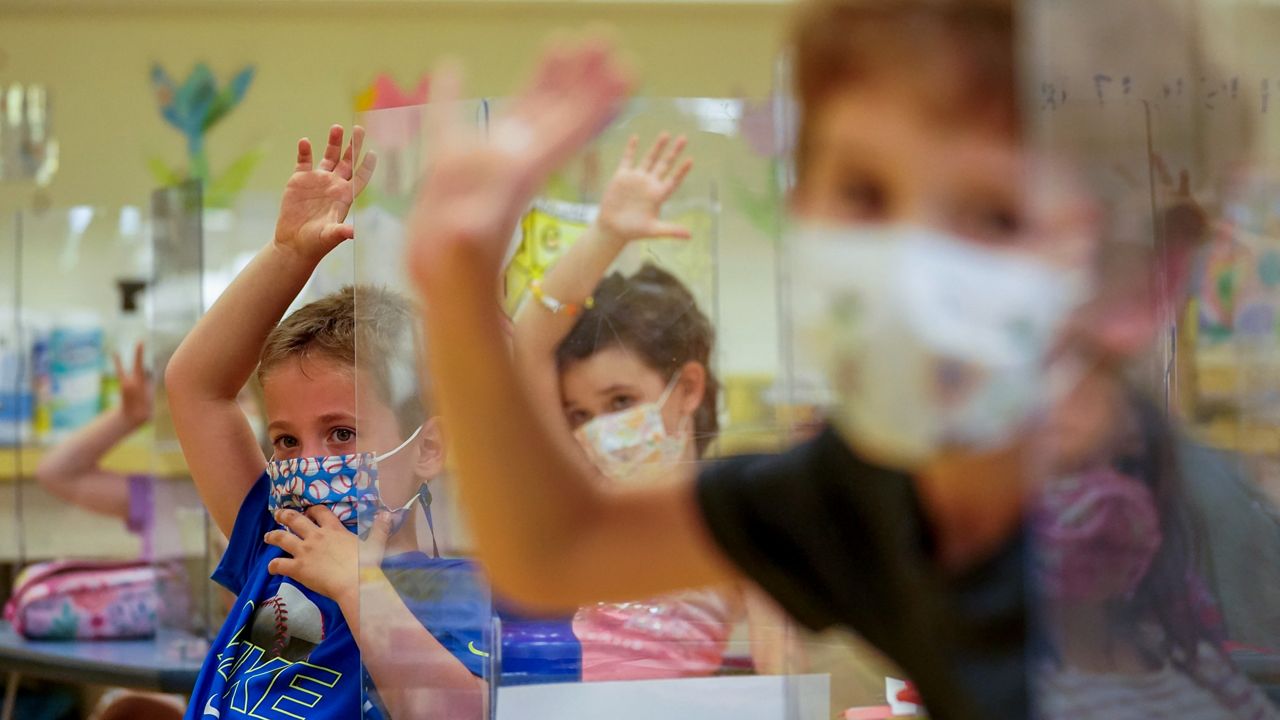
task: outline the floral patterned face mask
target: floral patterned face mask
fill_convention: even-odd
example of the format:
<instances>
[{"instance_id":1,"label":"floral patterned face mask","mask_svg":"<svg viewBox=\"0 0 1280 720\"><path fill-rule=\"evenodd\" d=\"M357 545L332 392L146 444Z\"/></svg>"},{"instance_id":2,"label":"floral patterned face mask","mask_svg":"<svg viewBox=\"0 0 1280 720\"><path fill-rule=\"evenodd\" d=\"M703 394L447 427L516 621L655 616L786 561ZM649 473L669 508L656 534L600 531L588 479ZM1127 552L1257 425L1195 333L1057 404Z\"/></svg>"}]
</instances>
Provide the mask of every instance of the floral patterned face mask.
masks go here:
<instances>
[{"instance_id":1,"label":"floral patterned face mask","mask_svg":"<svg viewBox=\"0 0 1280 720\"><path fill-rule=\"evenodd\" d=\"M662 410L679 380L678 373L671 380L656 402L642 404L614 413L597 417L577 429L574 436L600 470L611 479L622 481L633 478L639 470L648 467L667 467L680 461L684 456L688 442L687 417L682 421L681 429L673 435L667 433L662 414Z\"/></svg>"},{"instance_id":2,"label":"floral patterned face mask","mask_svg":"<svg viewBox=\"0 0 1280 720\"><path fill-rule=\"evenodd\" d=\"M327 506L338 519L362 537L367 535L377 512L386 511L391 514L392 522L390 531L393 535L408 519L408 511L416 504L421 504L429 526L433 524L430 512L431 495L425 483L401 508L389 508L381 499L378 480L378 463L391 457L412 443L422 431L420 426L406 441L392 451L379 455L369 452L353 453L344 455L270 460L266 469L271 488L267 507L272 514L281 509L290 509L302 512L315 505ZM433 546L435 541L432 527Z\"/></svg>"}]
</instances>

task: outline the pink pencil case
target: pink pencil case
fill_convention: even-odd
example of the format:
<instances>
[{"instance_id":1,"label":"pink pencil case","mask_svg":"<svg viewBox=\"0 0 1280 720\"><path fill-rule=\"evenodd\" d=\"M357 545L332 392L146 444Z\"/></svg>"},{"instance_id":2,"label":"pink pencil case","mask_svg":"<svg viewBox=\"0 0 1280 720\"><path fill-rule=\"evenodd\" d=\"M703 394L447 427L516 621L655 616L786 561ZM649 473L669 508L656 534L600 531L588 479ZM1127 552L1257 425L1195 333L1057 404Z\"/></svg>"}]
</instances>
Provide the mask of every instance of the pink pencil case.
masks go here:
<instances>
[{"instance_id":1,"label":"pink pencil case","mask_svg":"<svg viewBox=\"0 0 1280 720\"><path fill-rule=\"evenodd\" d=\"M134 561L125 562L61 560L34 564L23 570L16 580L13 594L4 609L4 617L18 633L29 639L101 640L146 638L154 636L157 630L162 570L146 562Z\"/></svg>"}]
</instances>

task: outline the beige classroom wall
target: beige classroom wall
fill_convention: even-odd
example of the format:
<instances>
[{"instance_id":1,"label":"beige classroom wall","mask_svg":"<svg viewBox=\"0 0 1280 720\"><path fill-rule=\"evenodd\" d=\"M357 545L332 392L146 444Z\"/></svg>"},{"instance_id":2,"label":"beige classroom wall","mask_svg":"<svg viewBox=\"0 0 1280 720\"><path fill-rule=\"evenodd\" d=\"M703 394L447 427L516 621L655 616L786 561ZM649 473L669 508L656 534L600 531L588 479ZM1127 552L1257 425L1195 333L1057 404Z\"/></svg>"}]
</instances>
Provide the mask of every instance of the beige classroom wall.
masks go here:
<instances>
[{"instance_id":1,"label":"beige classroom wall","mask_svg":"<svg viewBox=\"0 0 1280 720\"><path fill-rule=\"evenodd\" d=\"M160 62L176 79L184 78L195 62L206 61L222 80L249 63L258 71L245 102L207 138L214 175L232 158L255 146L267 152L248 189L276 192L290 167L295 140L301 135L321 136L331 122L349 122L354 116L353 96L384 70L406 85L444 56L460 57L468 67L469 87L475 94L498 95L510 92L527 72L539 48L552 33L602 23L613 27L620 45L630 53L641 79L640 94L675 96L718 96L765 93L771 84L775 54L785 33L788 6L782 3L642 4L611 2L379 2L368 0L296 0L292 2L72 0L0 0L0 82L46 83L53 97L57 138L61 144L61 168L47 195L53 205L89 204L111 206L141 203L154 183L144 161L156 155L173 165L185 160L181 135L161 120L148 78L152 62ZM30 204L33 190L29 185L0 185L0 212Z\"/></svg>"}]
</instances>

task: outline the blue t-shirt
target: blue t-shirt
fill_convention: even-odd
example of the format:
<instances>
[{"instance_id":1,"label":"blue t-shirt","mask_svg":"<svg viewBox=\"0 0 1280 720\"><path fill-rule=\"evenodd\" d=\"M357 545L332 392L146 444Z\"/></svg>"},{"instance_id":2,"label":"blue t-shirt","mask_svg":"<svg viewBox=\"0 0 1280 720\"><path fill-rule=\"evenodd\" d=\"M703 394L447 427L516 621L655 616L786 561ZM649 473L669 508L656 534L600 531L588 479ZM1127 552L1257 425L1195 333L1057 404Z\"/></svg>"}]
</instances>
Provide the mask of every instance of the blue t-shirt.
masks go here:
<instances>
[{"instance_id":1,"label":"blue t-shirt","mask_svg":"<svg viewBox=\"0 0 1280 720\"><path fill-rule=\"evenodd\" d=\"M358 648L337 603L292 580L267 573L268 562L286 553L262 540L266 532L279 527L267 509L269 486L265 473L252 487L243 502L226 551L212 577L237 595L237 600L215 640L196 681L186 716L188 720L215 718L222 720L297 720L347 720L356 717L375 718L381 718L374 691L365 699L362 687L366 680ZM421 553L409 553L384 559L383 567L407 606L432 635L476 676L483 676L488 662L488 641L491 613L488 597L471 563L459 559L432 559Z\"/></svg>"}]
</instances>

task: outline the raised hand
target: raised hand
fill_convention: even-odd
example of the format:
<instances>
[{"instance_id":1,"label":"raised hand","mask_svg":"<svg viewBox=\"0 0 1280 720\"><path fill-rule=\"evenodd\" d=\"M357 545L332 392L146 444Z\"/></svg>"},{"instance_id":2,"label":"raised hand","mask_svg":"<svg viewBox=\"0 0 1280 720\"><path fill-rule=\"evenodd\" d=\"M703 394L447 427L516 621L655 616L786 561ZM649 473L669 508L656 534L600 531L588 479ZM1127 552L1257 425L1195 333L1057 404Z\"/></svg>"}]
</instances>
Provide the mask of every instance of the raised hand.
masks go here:
<instances>
[{"instance_id":1,"label":"raised hand","mask_svg":"<svg viewBox=\"0 0 1280 720\"><path fill-rule=\"evenodd\" d=\"M493 268L494 278L510 236L510 230L546 177L592 139L614 117L631 83L606 42L590 39L579 44L553 49L545 54L534 77L518 95L506 113L494 119L486 138L471 124L456 117L456 103L462 89L457 70L445 69L436 74L432 109L428 117L428 147L434 150L408 229L411 272L420 281L446 240L460 241L461 245L473 248L479 261Z\"/></svg>"},{"instance_id":2,"label":"raised hand","mask_svg":"<svg viewBox=\"0 0 1280 720\"><path fill-rule=\"evenodd\" d=\"M606 188L600 207L598 222L601 231L607 237L621 241L663 237L686 239L690 236L688 229L680 225L661 221L660 214L662 206L678 188L693 165L691 158L681 161L680 157L686 145L686 137L680 136L673 142L668 134L662 133L639 165L635 159L638 142L637 136L630 137L618 169Z\"/></svg>"},{"instance_id":3,"label":"raised hand","mask_svg":"<svg viewBox=\"0 0 1280 720\"><path fill-rule=\"evenodd\" d=\"M152 417L154 405L154 389L144 363L144 345L140 342L135 345L133 368L127 373L118 353L113 353L112 358L119 383L121 399L120 408L123 415L133 426L140 426Z\"/></svg>"},{"instance_id":4,"label":"raised hand","mask_svg":"<svg viewBox=\"0 0 1280 720\"><path fill-rule=\"evenodd\" d=\"M342 242L354 236L354 229L344 222L355 199L368 183L376 165L376 154L370 151L361 158L364 130L360 125L353 128L350 143L343 152L344 131L342 125L334 125L329 132L327 145L318 165L313 163L311 142L306 138L299 140L296 167L285 188L275 234L275 243L313 257L321 257Z\"/></svg>"}]
</instances>

